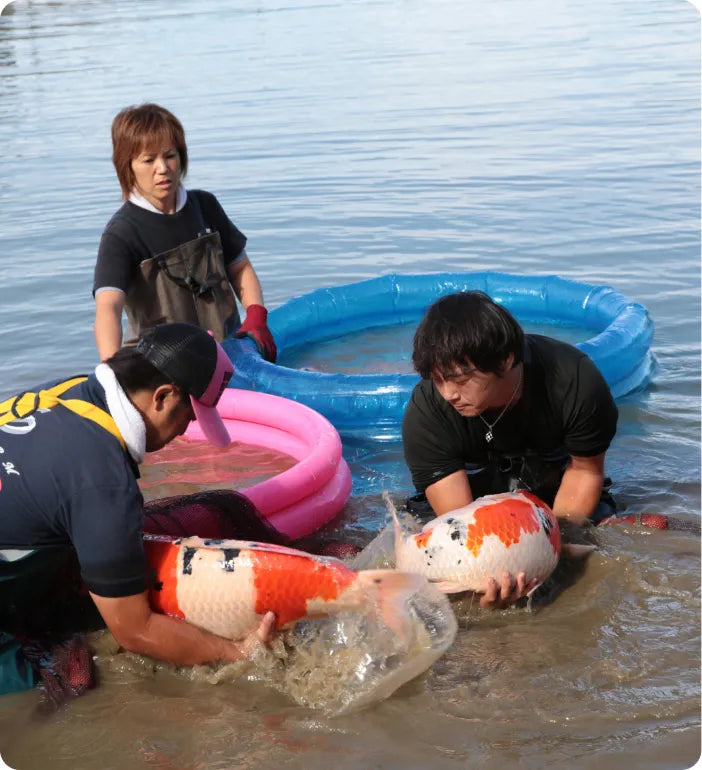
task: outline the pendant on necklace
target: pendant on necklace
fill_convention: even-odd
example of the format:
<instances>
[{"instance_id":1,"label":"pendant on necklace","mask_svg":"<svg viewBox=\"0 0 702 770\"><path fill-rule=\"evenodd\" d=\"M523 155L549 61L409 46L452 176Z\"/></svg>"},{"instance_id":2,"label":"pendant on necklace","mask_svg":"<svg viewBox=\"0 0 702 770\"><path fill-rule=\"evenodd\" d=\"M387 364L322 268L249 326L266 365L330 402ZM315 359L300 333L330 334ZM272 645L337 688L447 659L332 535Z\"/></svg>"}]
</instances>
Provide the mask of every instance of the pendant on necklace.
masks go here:
<instances>
[{"instance_id":1,"label":"pendant on necklace","mask_svg":"<svg viewBox=\"0 0 702 770\"><path fill-rule=\"evenodd\" d=\"M491 429L489 429L485 435L485 439L487 443L490 443L493 439L493 434Z\"/></svg>"}]
</instances>

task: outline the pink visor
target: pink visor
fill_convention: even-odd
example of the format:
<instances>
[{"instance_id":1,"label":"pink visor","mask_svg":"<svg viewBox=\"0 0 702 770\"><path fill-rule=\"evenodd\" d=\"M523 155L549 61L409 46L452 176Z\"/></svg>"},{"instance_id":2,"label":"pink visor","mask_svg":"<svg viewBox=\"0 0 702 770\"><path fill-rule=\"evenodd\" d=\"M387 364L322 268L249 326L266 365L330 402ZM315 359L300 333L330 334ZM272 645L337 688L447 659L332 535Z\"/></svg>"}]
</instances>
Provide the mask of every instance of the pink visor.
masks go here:
<instances>
[{"instance_id":1,"label":"pink visor","mask_svg":"<svg viewBox=\"0 0 702 770\"><path fill-rule=\"evenodd\" d=\"M217 349L217 360L214 372L207 387L202 395L197 399L190 395L192 406L197 420L204 435L212 445L223 447L231 444L231 439L222 418L217 409L217 404L234 371L231 361L219 343L215 342Z\"/></svg>"}]
</instances>

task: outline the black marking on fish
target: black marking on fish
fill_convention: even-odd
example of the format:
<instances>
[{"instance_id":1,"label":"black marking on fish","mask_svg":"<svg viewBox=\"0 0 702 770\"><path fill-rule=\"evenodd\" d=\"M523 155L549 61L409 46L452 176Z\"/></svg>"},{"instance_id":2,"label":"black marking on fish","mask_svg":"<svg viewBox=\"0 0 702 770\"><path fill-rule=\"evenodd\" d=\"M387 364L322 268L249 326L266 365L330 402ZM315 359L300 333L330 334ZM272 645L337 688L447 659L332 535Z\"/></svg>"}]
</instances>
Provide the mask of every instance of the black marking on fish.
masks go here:
<instances>
[{"instance_id":1,"label":"black marking on fish","mask_svg":"<svg viewBox=\"0 0 702 770\"><path fill-rule=\"evenodd\" d=\"M552 526L545 511L541 508L537 506L536 511L542 527L547 536L550 537L552 529Z\"/></svg>"},{"instance_id":2,"label":"black marking on fish","mask_svg":"<svg viewBox=\"0 0 702 770\"><path fill-rule=\"evenodd\" d=\"M205 539L202 543L206 546L216 546L221 544L225 540L221 539Z\"/></svg>"},{"instance_id":3,"label":"black marking on fish","mask_svg":"<svg viewBox=\"0 0 702 770\"><path fill-rule=\"evenodd\" d=\"M158 574L157 570L154 568L150 568L149 573L149 578L148 582L151 590L158 592L162 590L164 585L162 581L157 580Z\"/></svg>"},{"instance_id":4,"label":"black marking on fish","mask_svg":"<svg viewBox=\"0 0 702 770\"><path fill-rule=\"evenodd\" d=\"M235 561L240 553L240 549L236 548L230 548L228 549L222 549L223 557L223 567L225 572L235 572Z\"/></svg>"},{"instance_id":5,"label":"black marking on fish","mask_svg":"<svg viewBox=\"0 0 702 770\"><path fill-rule=\"evenodd\" d=\"M183 560L182 575L192 575L192 567L191 563L197 549L192 547L185 547L183 554Z\"/></svg>"},{"instance_id":6,"label":"black marking on fish","mask_svg":"<svg viewBox=\"0 0 702 770\"><path fill-rule=\"evenodd\" d=\"M467 537L467 526L464 521L457 519L451 519L449 528L448 529L448 534L450 539L455 542L465 540Z\"/></svg>"}]
</instances>

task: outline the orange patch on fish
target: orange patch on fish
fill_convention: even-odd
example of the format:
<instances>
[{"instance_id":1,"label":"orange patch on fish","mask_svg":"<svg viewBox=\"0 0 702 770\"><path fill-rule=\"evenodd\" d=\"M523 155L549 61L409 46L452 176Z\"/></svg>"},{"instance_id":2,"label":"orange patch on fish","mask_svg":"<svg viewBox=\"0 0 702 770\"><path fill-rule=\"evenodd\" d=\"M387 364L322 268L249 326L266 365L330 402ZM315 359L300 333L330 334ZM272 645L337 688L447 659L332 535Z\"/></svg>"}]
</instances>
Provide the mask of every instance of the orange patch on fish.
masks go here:
<instances>
[{"instance_id":1,"label":"orange patch on fish","mask_svg":"<svg viewBox=\"0 0 702 770\"><path fill-rule=\"evenodd\" d=\"M414 537L414 541L417 547L421 549L427 547L432 532L430 530L425 533L419 534Z\"/></svg>"},{"instance_id":2,"label":"orange patch on fish","mask_svg":"<svg viewBox=\"0 0 702 770\"><path fill-rule=\"evenodd\" d=\"M181 618L185 617L178 604L176 592L177 586L177 561L180 548L177 544L155 540L145 541L145 548L148 562L153 570L153 579L149 591L149 600L153 609L157 612Z\"/></svg>"},{"instance_id":3,"label":"orange patch on fish","mask_svg":"<svg viewBox=\"0 0 702 770\"><path fill-rule=\"evenodd\" d=\"M560 553L561 547L561 539L560 530L557 524L549 528L546 528L546 532L553 547L556 552ZM544 511L545 504L541 499L531 492L524 490L520 490L522 495L529 499L537 509ZM546 510L552 515L551 509L547 507Z\"/></svg>"},{"instance_id":4,"label":"orange patch on fish","mask_svg":"<svg viewBox=\"0 0 702 770\"><path fill-rule=\"evenodd\" d=\"M255 613L262 614L272 610L276 616L276 627L281 627L291 621L304 617L307 613L307 601L313 599L331 601L335 600L349 584L355 580L356 574L341 563L337 564L333 562L320 563L316 560L304 558L291 558L289 554L278 554L272 551L260 552L251 550L251 557L255 591Z\"/></svg>"},{"instance_id":5,"label":"orange patch on fish","mask_svg":"<svg viewBox=\"0 0 702 770\"><path fill-rule=\"evenodd\" d=\"M480 508L474 512L474 520L467 528L466 546L476 558L481 549L485 538L490 535L496 535L507 549L519 541L523 533L538 533L540 526L540 521L529 502L518 500L507 500Z\"/></svg>"}]
</instances>

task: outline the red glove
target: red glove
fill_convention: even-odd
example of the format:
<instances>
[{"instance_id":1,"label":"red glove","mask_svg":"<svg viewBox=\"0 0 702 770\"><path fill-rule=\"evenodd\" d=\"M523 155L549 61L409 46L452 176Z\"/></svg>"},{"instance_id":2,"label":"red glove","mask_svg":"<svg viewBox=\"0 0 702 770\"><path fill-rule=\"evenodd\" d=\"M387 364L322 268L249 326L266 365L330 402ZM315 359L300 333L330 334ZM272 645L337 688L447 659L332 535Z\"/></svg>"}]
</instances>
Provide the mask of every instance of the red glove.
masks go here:
<instances>
[{"instance_id":1,"label":"red glove","mask_svg":"<svg viewBox=\"0 0 702 770\"><path fill-rule=\"evenodd\" d=\"M259 352L264 359L272 363L276 362L277 350L274 340L266 322L268 312L266 308L261 305L253 304L246 307L246 318L238 330L233 336L236 338L241 338L247 336L253 340Z\"/></svg>"}]
</instances>

